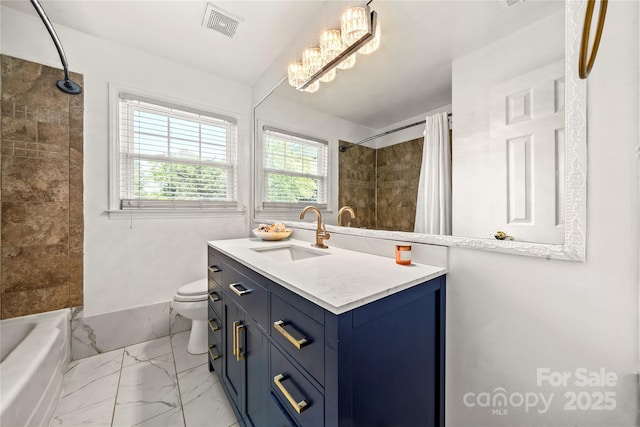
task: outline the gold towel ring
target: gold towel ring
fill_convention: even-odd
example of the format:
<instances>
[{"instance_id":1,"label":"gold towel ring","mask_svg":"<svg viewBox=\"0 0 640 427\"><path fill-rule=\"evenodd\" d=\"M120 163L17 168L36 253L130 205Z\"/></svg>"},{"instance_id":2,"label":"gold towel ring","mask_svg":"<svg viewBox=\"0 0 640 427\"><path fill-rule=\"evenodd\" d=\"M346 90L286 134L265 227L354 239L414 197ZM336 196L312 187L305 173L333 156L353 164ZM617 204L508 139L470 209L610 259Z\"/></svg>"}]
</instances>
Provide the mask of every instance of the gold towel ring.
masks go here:
<instances>
[{"instance_id":1,"label":"gold towel ring","mask_svg":"<svg viewBox=\"0 0 640 427\"><path fill-rule=\"evenodd\" d=\"M582 79L586 79L590 73L593 67L601 38L606 14L608 0L601 0L600 8L594 41L589 59L587 60L589 38L592 18L595 5L595 0L588 0L582 37L580 50L579 69L579 77Z\"/></svg>"}]
</instances>

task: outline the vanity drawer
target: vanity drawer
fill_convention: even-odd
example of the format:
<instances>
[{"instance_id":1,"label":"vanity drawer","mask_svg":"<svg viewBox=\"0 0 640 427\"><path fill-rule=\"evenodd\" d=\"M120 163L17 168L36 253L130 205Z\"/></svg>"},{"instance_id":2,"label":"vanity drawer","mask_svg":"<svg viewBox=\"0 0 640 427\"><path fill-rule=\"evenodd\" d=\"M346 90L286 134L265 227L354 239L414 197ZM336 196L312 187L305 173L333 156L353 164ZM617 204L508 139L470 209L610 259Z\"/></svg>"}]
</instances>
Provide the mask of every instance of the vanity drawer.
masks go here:
<instances>
[{"instance_id":1,"label":"vanity drawer","mask_svg":"<svg viewBox=\"0 0 640 427\"><path fill-rule=\"evenodd\" d=\"M214 372L215 372L219 379L222 379L222 350L221 345L209 343L208 346L208 358L210 362Z\"/></svg>"},{"instance_id":2,"label":"vanity drawer","mask_svg":"<svg viewBox=\"0 0 640 427\"><path fill-rule=\"evenodd\" d=\"M295 422L282 406L278 399L274 394L272 390L269 394L268 423L269 427L298 427Z\"/></svg>"},{"instance_id":3,"label":"vanity drawer","mask_svg":"<svg viewBox=\"0 0 640 427\"><path fill-rule=\"evenodd\" d=\"M324 396L305 377L301 372L297 370L291 362L272 344L271 349L270 381L273 392L277 397L280 404L286 409L296 422L303 426L324 426Z\"/></svg>"},{"instance_id":4,"label":"vanity drawer","mask_svg":"<svg viewBox=\"0 0 640 427\"><path fill-rule=\"evenodd\" d=\"M212 248L208 248L208 262L207 264L208 276L219 284L222 284L222 271L224 267L222 260L216 251Z\"/></svg>"},{"instance_id":5,"label":"vanity drawer","mask_svg":"<svg viewBox=\"0 0 640 427\"><path fill-rule=\"evenodd\" d=\"M223 300L224 296L220 288L210 277L208 280L208 300L209 304L216 312L220 317L223 312Z\"/></svg>"},{"instance_id":6,"label":"vanity drawer","mask_svg":"<svg viewBox=\"0 0 640 427\"><path fill-rule=\"evenodd\" d=\"M268 315L268 291L256 282L237 270L226 264L223 273L223 282L222 286L225 293L225 297L229 297L233 300L248 313L252 316L263 329L267 329Z\"/></svg>"},{"instance_id":7,"label":"vanity drawer","mask_svg":"<svg viewBox=\"0 0 640 427\"><path fill-rule=\"evenodd\" d=\"M208 321L207 328L209 340L210 342L213 338L217 343L221 343L222 329L222 325L223 325L221 317L213 309L209 303L208 312Z\"/></svg>"},{"instance_id":8,"label":"vanity drawer","mask_svg":"<svg viewBox=\"0 0 640 427\"><path fill-rule=\"evenodd\" d=\"M271 337L282 346L285 351L317 380L320 384L324 386L324 326L318 323L297 308L272 293L270 297L270 309L271 313L270 332Z\"/></svg>"},{"instance_id":9,"label":"vanity drawer","mask_svg":"<svg viewBox=\"0 0 640 427\"><path fill-rule=\"evenodd\" d=\"M222 371L221 372L222 344L222 323L221 319L213 309L211 304L208 304L208 324L207 328L208 336L208 355L209 361L217 375L221 377Z\"/></svg>"}]
</instances>

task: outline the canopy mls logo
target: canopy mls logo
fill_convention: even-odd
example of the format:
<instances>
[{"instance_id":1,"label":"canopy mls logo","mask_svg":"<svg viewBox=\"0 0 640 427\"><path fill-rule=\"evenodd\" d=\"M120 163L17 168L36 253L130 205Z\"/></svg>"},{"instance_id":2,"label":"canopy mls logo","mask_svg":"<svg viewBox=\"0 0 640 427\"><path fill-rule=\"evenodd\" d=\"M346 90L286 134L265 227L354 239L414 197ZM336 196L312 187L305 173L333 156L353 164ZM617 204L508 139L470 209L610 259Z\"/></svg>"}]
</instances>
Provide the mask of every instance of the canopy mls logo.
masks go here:
<instances>
[{"instance_id":1,"label":"canopy mls logo","mask_svg":"<svg viewBox=\"0 0 640 427\"><path fill-rule=\"evenodd\" d=\"M558 401L563 405L562 409L566 411L612 411L617 407L616 392L612 389L617 386L618 380L617 374L602 368L595 370L590 370L586 368L578 368L572 371L554 371L549 368L537 368L536 373L536 386L545 388L546 392L534 391L509 393L506 388L497 387L490 392L469 392L463 395L463 402L466 407L472 408L476 407L490 409L492 414L498 416L508 415L509 409L516 408L523 409L527 413L534 411L541 415L548 412L556 396L556 392L548 389L558 389ZM561 393L561 388L572 388Z\"/></svg>"},{"instance_id":2,"label":"canopy mls logo","mask_svg":"<svg viewBox=\"0 0 640 427\"><path fill-rule=\"evenodd\" d=\"M484 392L476 393L472 392L466 393L463 397L463 403L468 407L472 407L491 408L492 415L508 415L508 408L517 408L524 407L525 413L535 409L538 413L542 414L547 412L554 397L554 392L547 395L543 393L531 392L522 393L516 392L509 394L505 388L499 387L490 392Z\"/></svg>"}]
</instances>

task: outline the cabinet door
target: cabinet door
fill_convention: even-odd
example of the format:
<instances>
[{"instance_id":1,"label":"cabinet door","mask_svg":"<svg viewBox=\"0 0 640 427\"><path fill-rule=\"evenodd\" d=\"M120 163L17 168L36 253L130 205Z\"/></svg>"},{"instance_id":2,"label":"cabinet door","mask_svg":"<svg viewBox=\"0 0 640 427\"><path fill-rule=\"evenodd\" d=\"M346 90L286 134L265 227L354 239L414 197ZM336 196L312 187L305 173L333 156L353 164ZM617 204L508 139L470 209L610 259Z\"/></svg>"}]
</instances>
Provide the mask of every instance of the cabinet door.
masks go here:
<instances>
[{"instance_id":1,"label":"cabinet door","mask_svg":"<svg viewBox=\"0 0 640 427\"><path fill-rule=\"evenodd\" d=\"M247 425L251 425L255 427L262 427L267 425L268 403L269 386L268 379L268 354L269 344L268 340L259 329L256 323L247 316L245 327L241 330L240 337L240 347L244 351L245 377L245 387L243 397L243 411L246 415Z\"/></svg>"},{"instance_id":2,"label":"cabinet door","mask_svg":"<svg viewBox=\"0 0 640 427\"><path fill-rule=\"evenodd\" d=\"M268 378L268 339L263 335L255 322L235 303L229 299L224 301L225 313L225 325L224 332L225 340L224 377L224 382L233 402L248 426L261 427L266 424L268 412L268 395L269 391Z\"/></svg>"},{"instance_id":3,"label":"cabinet door","mask_svg":"<svg viewBox=\"0 0 640 427\"><path fill-rule=\"evenodd\" d=\"M223 357L223 381L233 402L237 408L241 408L241 396L243 388L242 384L243 380L243 370L244 364L242 360L238 361L237 351L238 343L238 332L239 326L243 324L244 320L242 313L238 306L229 299L225 299L224 304L224 323L223 332L224 336L223 353L225 357Z\"/></svg>"}]
</instances>

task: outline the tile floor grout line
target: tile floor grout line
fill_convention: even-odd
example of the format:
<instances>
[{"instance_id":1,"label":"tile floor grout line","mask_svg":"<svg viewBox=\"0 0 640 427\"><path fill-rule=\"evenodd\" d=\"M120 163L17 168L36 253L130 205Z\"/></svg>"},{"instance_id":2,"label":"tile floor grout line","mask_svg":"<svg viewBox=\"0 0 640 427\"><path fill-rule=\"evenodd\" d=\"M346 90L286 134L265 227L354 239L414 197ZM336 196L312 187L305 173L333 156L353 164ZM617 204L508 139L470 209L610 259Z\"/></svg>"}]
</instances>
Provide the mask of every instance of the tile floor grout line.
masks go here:
<instances>
[{"instance_id":1,"label":"tile floor grout line","mask_svg":"<svg viewBox=\"0 0 640 427\"><path fill-rule=\"evenodd\" d=\"M113 424L115 417L115 412L117 404L117 399L120 389L120 381L121 381L124 362L125 351L126 347L122 347L122 356L117 385L116 389L116 393L114 401L114 404L112 412L112 416L110 426L114 427Z\"/></svg>"},{"instance_id":2,"label":"tile floor grout line","mask_svg":"<svg viewBox=\"0 0 640 427\"><path fill-rule=\"evenodd\" d=\"M165 337L170 347L169 351L162 355L150 356L151 359L162 356L167 358L170 354L173 368L174 366L175 383L178 400L182 414L183 426L188 427L186 413L184 407L185 404L182 387L187 387L193 376L186 376L191 379L185 379L186 383L179 379L178 365L177 361L181 362L183 376L192 370L202 366L206 368L208 361L207 356L202 363L197 363L201 359L192 359L186 348L188 344L188 339L189 331L184 331L180 333L172 334ZM117 408L118 397L123 395L123 379L127 379L123 371L125 367L130 367L142 362L149 362L149 360L144 360L144 349L140 349L141 353L137 356L137 352L130 349L138 344L120 348L120 365L117 370L118 379L115 382L115 394L112 398L114 399L111 413L111 418L109 421L105 420L108 426L115 427L123 427L115 424L115 416ZM233 423L228 426L232 427L240 427L236 418ZM150 341L155 341L163 337L159 337L139 344L143 344ZM134 361L133 365L124 365L125 361L129 362ZM197 420L202 415L199 411L196 416ZM117 363L118 356L114 359L112 363ZM103 353L100 353L93 356L98 357ZM186 390L184 391L188 395L190 391ZM112 373L116 375L116 368ZM101 361L100 366L106 363ZM88 426L95 425L89 422ZM227 426L227 423L218 425ZM210 371L208 375L214 375ZM226 395L222 394L226 400ZM171 369L168 365L167 370ZM155 351L159 351L157 347ZM195 362L196 366L192 366ZM199 422L192 419L192 421Z\"/></svg>"},{"instance_id":3,"label":"tile floor grout line","mask_svg":"<svg viewBox=\"0 0 640 427\"><path fill-rule=\"evenodd\" d=\"M169 336L169 341L171 349L172 359L173 357L173 363L176 374L176 383L178 390L178 395L180 402L181 411L183 419L184 426L187 427L186 417L185 414L184 405L182 397L182 391L180 385L179 377L177 367L174 349L173 342L173 336L171 333Z\"/></svg>"}]
</instances>

